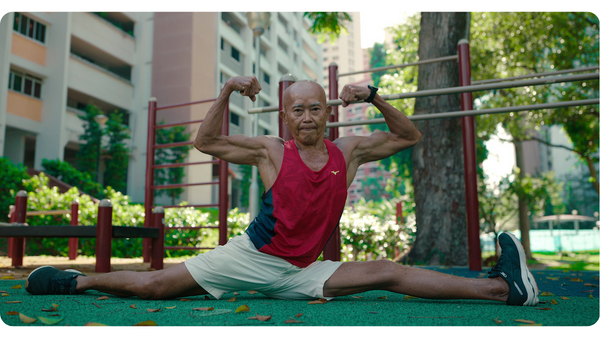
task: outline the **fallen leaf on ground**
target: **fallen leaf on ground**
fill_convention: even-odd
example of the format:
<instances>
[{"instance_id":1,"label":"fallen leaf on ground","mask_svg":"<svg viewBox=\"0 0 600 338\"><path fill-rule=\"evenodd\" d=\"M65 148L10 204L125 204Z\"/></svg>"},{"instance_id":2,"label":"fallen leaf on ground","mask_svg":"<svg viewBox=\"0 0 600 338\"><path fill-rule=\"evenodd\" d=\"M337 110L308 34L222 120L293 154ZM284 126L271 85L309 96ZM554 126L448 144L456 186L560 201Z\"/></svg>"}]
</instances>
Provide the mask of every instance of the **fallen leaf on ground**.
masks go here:
<instances>
[{"instance_id":1,"label":"fallen leaf on ground","mask_svg":"<svg viewBox=\"0 0 600 338\"><path fill-rule=\"evenodd\" d=\"M594 292L594 290L587 290L583 291L580 291L586 293Z\"/></svg>"},{"instance_id":2,"label":"fallen leaf on ground","mask_svg":"<svg viewBox=\"0 0 600 338\"><path fill-rule=\"evenodd\" d=\"M238 307L235 311L236 314L240 312L246 312L250 311L249 307L246 305L242 305Z\"/></svg>"},{"instance_id":3,"label":"fallen leaf on ground","mask_svg":"<svg viewBox=\"0 0 600 338\"><path fill-rule=\"evenodd\" d=\"M513 321L519 322L531 324L535 324L535 322L530 320L518 319L517 319Z\"/></svg>"},{"instance_id":4,"label":"fallen leaf on ground","mask_svg":"<svg viewBox=\"0 0 600 338\"><path fill-rule=\"evenodd\" d=\"M571 279L570 280L570 281L575 282L583 282L583 280L579 278L573 278Z\"/></svg>"},{"instance_id":5,"label":"fallen leaf on ground","mask_svg":"<svg viewBox=\"0 0 600 338\"><path fill-rule=\"evenodd\" d=\"M7 315L19 315L19 312L15 311L10 311L5 314Z\"/></svg>"},{"instance_id":6,"label":"fallen leaf on ground","mask_svg":"<svg viewBox=\"0 0 600 338\"><path fill-rule=\"evenodd\" d=\"M37 319L29 317L21 313L19 313L19 316L22 322L29 324L29 323L33 323L37 321Z\"/></svg>"},{"instance_id":7,"label":"fallen leaf on ground","mask_svg":"<svg viewBox=\"0 0 600 338\"><path fill-rule=\"evenodd\" d=\"M585 283L584 286L597 287L599 286L594 284L589 283Z\"/></svg>"},{"instance_id":8,"label":"fallen leaf on ground","mask_svg":"<svg viewBox=\"0 0 600 338\"><path fill-rule=\"evenodd\" d=\"M184 298L180 299L180 301L190 301L190 299L187 299Z\"/></svg>"},{"instance_id":9,"label":"fallen leaf on ground","mask_svg":"<svg viewBox=\"0 0 600 338\"><path fill-rule=\"evenodd\" d=\"M592 296L590 293L589 298L594 299L593 294Z\"/></svg>"},{"instance_id":10,"label":"fallen leaf on ground","mask_svg":"<svg viewBox=\"0 0 600 338\"><path fill-rule=\"evenodd\" d=\"M42 311L45 312L57 312L58 310L56 308L52 307L49 309L47 309L43 308Z\"/></svg>"},{"instance_id":11,"label":"fallen leaf on ground","mask_svg":"<svg viewBox=\"0 0 600 338\"><path fill-rule=\"evenodd\" d=\"M177 307L175 306L171 306L173 307L165 307L165 309L173 309Z\"/></svg>"},{"instance_id":12,"label":"fallen leaf on ground","mask_svg":"<svg viewBox=\"0 0 600 338\"><path fill-rule=\"evenodd\" d=\"M10 295L7 293L2 293L2 295L0 296L5 297Z\"/></svg>"},{"instance_id":13,"label":"fallen leaf on ground","mask_svg":"<svg viewBox=\"0 0 600 338\"><path fill-rule=\"evenodd\" d=\"M387 299L387 297L385 296L380 296L382 297L377 297L377 299Z\"/></svg>"},{"instance_id":14,"label":"fallen leaf on ground","mask_svg":"<svg viewBox=\"0 0 600 338\"><path fill-rule=\"evenodd\" d=\"M594 280L598 280L600 279L596 276L592 276L592 278L596 279Z\"/></svg>"},{"instance_id":15,"label":"fallen leaf on ground","mask_svg":"<svg viewBox=\"0 0 600 338\"><path fill-rule=\"evenodd\" d=\"M15 285L10 288L12 289L21 289L22 287L20 284L19 285Z\"/></svg>"},{"instance_id":16,"label":"fallen leaf on ground","mask_svg":"<svg viewBox=\"0 0 600 338\"><path fill-rule=\"evenodd\" d=\"M92 302L92 304L99 308L101 308L99 305L94 302Z\"/></svg>"},{"instance_id":17,"label":"fallen leaf on ground","mask_svg":"<svg viewBox=\"0 0 600 338\"><path fill-rule=\"evenodd\" d=\"M133 304L129 306L131 307L130 308L134 309L138 309L137 308L135 304Z\"/></svg>"},{"instance_id":18,"label":"fallen leaf on ground","mask_svg":"<svg viewBox=\"0 0 600 338\"><path fill-rule=\"evenodd\" d=\"M498 320L498 317L494 319L494 320L496 324L500 324L504 321Z\"/></svg>"},{"instance_id":19,"label":"fallen leaf on ground","mask_svg":"<svg viewBox=\"0 0 600 338\"><path fill-rule=\"evenodd\" d=\"M294 317L298 318L302 316L303 314L304 313L299 313Z\"/></svg>"},{"instance_id":20,"label":"fallen leaf on ground","mask_svg":"<svg viewBox=\"0 0 600 338\"><path fill-rule=\"evenodd\" d=\"M554 294L549 292L542 292L540 296L554 296Z\"/></svg>"},{"instance_id":21,"label":"fallen leaf on ground","mask_svg":"<svg viewBox=\"0 0 600 338\"><path fill-rule=\"evenodd\" d=\"M373 311L369 311L369 313L376 314L378 314L378 312Z\"/></svg>"},{"instance_id":22,"label":"fallen leaf on ground","mask_svg":"<svg viewBox=\"0 0 600 338\"><path fill-rule=\"evenodd\" d=\"M156 322L155 322L152 320L146 320L148 321L144 321L136 324L133 326L157 326Z\"/></svg>"},{"instance_id":23,"label":"fallen leaf on ground","mask_svg":"<svg viewBox=\"0 0 600 338\"><path fill-rule=\"evenodd\" d=\"M157 308L159 309L147 309L147 311L152 313L161 311L161 308Z\"/></svg>"},{"instance_id":24,"label":"fallen leaf on ground","mask_svg":"<svg viewBox=\"0 0 600 338\"><path fill-rule=\"evenodd\" d=\"M237 292L234 292L234 296L241 295Z\"/></svg>"},{"instance_id":25,"label":"fallen leaf on ground","mask_svg":"<svg viewBox=\"0 0 600 338\"><path fill-rule=\"evenodd\" d=\"M548 279L555 281L559 279L559 277L545 277Z\"/></svg>"},{"instance_id":26,"label":"fallen leaf on ground","mask_svg":"<svg viewBox=\"0 0 600 338\"><path fill-rule=\"evenodd\" d=\"M247 293L251 294L255 294L258 292L254 290L251 290Z\"/></svg>"},{"instance_id":27,"label":"fallen leaf on ground","mask_svg":"<svg viewBox=\"0 0 600 338\"><path fill-rule=\"evenodd\" d=\"M237 298L233 297L228 300L226 301L229 302L235 302L236 299Z\"/></svg>"},{"instance_id":28,"label":"fallen leaf on ground","mask_svg":"<svg viewBox=\"0 0 600 338\"><path fill-rule=\"evenodd\" d=\"M264 316L256 314L256 318L260 321L267 321L271 319L273 317L271 316Z\"/></svg>"},{"instance_id":29,"label":"fallen leaf on ground","mask_svg":"<svg viewBox=\"0 0 600 338\"><path fill-rule=\"evenodd\" d=\"M8 291L2 290L0 290L0 293L8 293Z\"/></svg>"},{"instance_id":30,"label":"fallen leaf on ground","mask_svg":"<svg viewBox=\"0 0 600 338\"><path fill-rule=\"evenodd\" d=\"M60 314L51 314L47 316L51 317L56 316L60 316Z\"/></svg>"},{"instance_id":31,"label":"fallen leaf on ground","mask_svg":"<svg viewBox=\"0 0 600 338\"><path fill-rule=\"evenodd\" d=\"M85 323L84 326L106 326L108 325L96 322L87 322L89 323Z\"/></svg>"},{"instance_id":32,"label":"fallen leaf on ground","mask_svg":"<svg viewBox=\"0 0 600 338\"><path fill-rule=\"evenodd\" d=\"M406 300L414 299L418 299L418 297L416 297L407 295L403 298Z\"/></svg>"},{"instance_id":33,"label":"fallen leaf on ground","mask_svg":"<svg viewBox=\"0 0 600 338\"><path fill-rule=\"evenodd\" d=\"M12 276L4 276L0 278L0 279L5 280L14 280L14 277Z\"/></svg>"},{"instance_id":34,"label":"fallen leaf on ground","mask_svg":"<svg viewBox=\"0 0 600 338\"><path fill-rule=\"evenodd\" d=\"M537 308L536 306L536 309L543 310L553 310L550 308Z\"/></svg>"},{"instance_id":35,"label":"fallen leaf on ground","mask_svg":"<svg viewBox=\"0 0 600 338\"><path fill-rule=\"evenodd\" d=\"M548 302L546 301L540 301L537 303L541 304L545 304Z\"/></svg>"},{"instance_id":36,"label":"fallen leaf on ground","mask_svg":"<svg viewBox=\"0 0 600 338\"><path fill-rule=\"evenodd\" d=\"M200 308L192 308L192 310L201 311L210 311L214 310L214 307L202 307Z\"/></svg>"},{"instance_id":37,"label":"fallen leaf on ground","mask_svg":"<svg viewBox=\"0 0 600 338\"><path fill-rule=\"evenodd\" d=\"M567 269L566 269L561 271L564 273L567 273L571 271Z\"/></svg>"},{"instance_id":38,"label":"fallen leaf on ground","mask_svg":"<svg viewBox=\"0 0 600 338\"><path fill-rule=\"evenodd\" d=\"M561 297L562 300L566 300L570 299L570 298L562 296Z\"/></svg>"},{"instance_id":39,"label":"fallen leaf on ground","mask_svg":"<svg viewBox=\"0 0 600 338\"><path fill-rule=\"evenodd\" d=\"M38 317L42 323L49 325L53 325L63 320L65 318L54 318Z\"/></svg>"},{"instance_id":40,"label":"fallen leaf on ground","mask_svg":"<svg viewBox=\"0 0 600 338\"><path fill-rule=\"evenodd\" d=\"M4 303L8 304L11 304L22 303L22 301L8 301Z\"/></svg>"},{"instance_id":41,"label":"fallen leaf on ground","mask_svg":"<svg viewBox=\"0 0 600 338\"><path fill-rule=\"evenodd\" d=\"M287 320L283 323L305 323L302 321L298 321L290 317L291 318Z\"/></svg>"},{"instance_id":42,"label":"fallen leaf on ground","mask_svg":"<svg viewBox=\"0 0 600 338\"><path fill-rule=\"evenodd\" d=\"M107 296L103 296L96 299L99 300L106 300L110 298Z\"/></svg>"},{"instance_id":43,"label":"fallen leaf on ground","mask_svg":"<svg viewBox=\"0 0 600 338\"><path fill-rule=\"evenodd\" d=\"M551 299L551 303L556 305L557 303L557 301L553 299Z\"/></svg>"},{"instance_id":44,"label":"fallen leaf on ground","mask_svg":"<svg viewBox=\"0 0 600 338\"><path fill-rule=\"evenodd\" d=\"M364 298L361 296L352 296L352 298L360 299Z\"/></svg>"},{"instance_id":45,"label":"fallen leaf on ground","mask_svg":"<svg viewBox=\"0 0 600 338\"><path fill-rule=\"evenodd\" d=\"M571 277L566 277L563 279L565 279L569 280L570 278Z\"/></svg>"},{"instance_id":46,"label":"fallen leaf on ground","mask_svg":"<svg viewBox=\"0 0 600 338\"><path fill-rule=\"evenodd\" d=\"M308 304L324 304L328 301L322 298L320 299L308 302Z\"/></svg>"}]
</instances>

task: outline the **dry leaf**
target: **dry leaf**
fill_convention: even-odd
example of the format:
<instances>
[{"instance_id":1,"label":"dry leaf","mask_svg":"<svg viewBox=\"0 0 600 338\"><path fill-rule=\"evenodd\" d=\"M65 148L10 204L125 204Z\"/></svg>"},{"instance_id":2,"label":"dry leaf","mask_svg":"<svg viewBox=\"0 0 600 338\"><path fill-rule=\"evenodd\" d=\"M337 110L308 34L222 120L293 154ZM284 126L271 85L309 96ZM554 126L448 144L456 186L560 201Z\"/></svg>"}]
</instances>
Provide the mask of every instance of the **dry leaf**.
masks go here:
<instances>
[{"instance_id":1,"label":"dry leaf","mask_svg":"<svg viewBox=\"0 0 600 338\"><path fill-rule=\"evenodd\" d=\"M161 310L161 308L157 308L159 309L147 309L147 311L152 313L156 312L160 312Z\"/></svg>"},{"instance_id":2,"label":"dry leaf","mask_svg":"<svg viewBox=\"0 0 600 338\"><path fill-rule=\"evenodd\" d=\"M298 321L290 317L291 318L287 320L283 323L305 323L302 321Z\"/></svg>"},{"instance_id":3,"label":"dry leaf","mask_svg":"<svg viewBox=\"0 0 600 338\"><path fill-rule=\"evenodd\" d=\"M382 297L377 297L377 299L387 299L387 297L385 296L380 296Z\"/></svg>"},{"instance_id":4,"label":"dry leaf","mask_svg":"<svg viewBox=\"0 0 600 338\"><path fill-rule=\"evenodd\" d=\"M204 298L204 300L210 300L209 296L205 295Z\"/></svg>"},{"instance_id":5,"label":"dry leaf","mask_svg":"<svg viewBox=\"0 0 600 338\"><path fill-rule=\"evenodd\" d=\"M256 318L260 321L266 321L270 320L272 316L263 316L256 314Z\"/></svg>"},{"instance_id":6,"label":"dry leaf","mask_svg":"<svg viewBox=\"0 0 600 338\"><path fill-rule=\"evenodd\" d=\"M0 290L0 293L8 293L8 291L2 290Z\"/></svg>"},{"instance_id":7,"label":"dry leaf","mask_svg":"<svg viewBox=\"0 0 600 338\"><path fill-rule=\"evenodd\" d=\"M352 298L360 299L364 298L361 296L352 296Z\"/></svg>"},{"instance_id":8,"label":"dry leaf","mask_svg":"<svg viewBox=\"0 0 600 338\"><path fill-rule=\"evenodd\" d=\"M589 283L585 283L584 286L597 287L599 286L594 284Z\"/></svg>"},{"instance_id":9,"label":"dry leaf","mask_svg":"<svg viewBox=\"0 0 600 338\"><path fill-rule=\"evenodd\" d=\"M87 322L89 323L85 323L84 326L106 326L108 325L100 323L94 322Z\"/></svg>"},{"instance_id":10,"label":"dry leaf","mask_svg":"<svg viewBox=\"0 0 600 338\"><path fill-rule=\"evenodd\" d=\"M530 320L518 319L517 319L513 321L520 322L530 324L535 324L535 322Z\"/></svg>"},{"instance_id":11,"label":"dry leaf","mask_svg":"<svg viewBox=\"0 0 600 338\"><path fill-rule=\"evenodd\" d=\"M299 313L294 317L298 318L302 316L303 314L304 313Z\"/></svg>"},{"instance_id":12,"label":"dry leaf","mask_svg":"<svg viewBox=\"0 0 600 338\"><path fill-rule=\"evenodd\" d=\"M136 324L133 326L157 326L156 322L155 322L152 320L146 320L148 321L144 321Z\"/></svg>"},{"instance_id":13,"label":"dry leaf","mask_svg":"<svg viewBox=\"0 0 600 338\"><path fill-rule=\"evenodd\" d=\"M418 299L418 297L416 297L407 295L403 298L406 300L414 299Z\"/></svg>"},{"instance_id":14,"label":"dry leaf","mask_svg":"<svg viewBox=\"0 0 600 338\"><path fill-rule=\"evenodd\" d=\"M548 279L555 281L559 279L559 277L545 277Z\"/></svg>"},{"instance_id":15,"label":"dry leaf","mask_svg":"<svg viewBox=\"0 0 600 338\"><path fill-rule=\"evenodd\" d=\"M192 308L192 310L203 311L210 311L214 310L214 307L202 307L200 308Z\"/></svg>"},{"instance_id":16,"label":"dry leaf","mask_svg":"<svg viewBox=\"0 0 600 338\"><path fill-rule=\"evenodd\" d=\"M235 302L236 298L234 297L230 298L232 299L227 300L227 302Z\"/></svg>"},{"instance_id":17,"label":"dry leaf","mask_svg":"<svg viewBox=\"0 0 600 338\"><path fill-rule=\"evenodd\" d=\"M241 295L237 292L234 292L234 296Z\"/></svg>"},{"instance_id":18,"label":"dry leaf","mask_svg":"<svg viewBox=\"0 0 600 338\"><path fill-rule=\"evenodd\" d=\"M600 279L596 276L592 276L592 278L596 279L594 280L598 280Z\"/></svg>"},{"instance_id":19,"label":"dry leaf","mask_svg":"<svg viewBox=\"0 0 600 338\"><path fill-rule=\"evenodd\" d=\"M10 311L5 314L7 315L19 315L19 312L15 311Z\"/></svg>"},{"instance_id":20,"label":"dry leaf","mask_svg":"<svg viewBox=\"0 0 600 338\"><path fill-rule=\"evenodd\" d=\"M504 321L498 320L498 317L494 319L494 320L496 324L500 324Z\"/></svg>"},{"instance_id":21,"label":"dry leaf","mask_svg":"<svg viewBox=\"0 0 600 338\"><path fill-rule=\"evenodd\" d=\"M553 299L551 299L551 303L555 305L557 304L557 301Z\"/></svg>"},{"instance_id":22,"label":"dry leaf","mask_svg":"<svg viewBox=\"0 0 600 338\"><path fill-rule=\"evenodd\" d=\"M0 278L0 279L5 280L14 280L14 277L12 276L4 276Z\"/></svg>"},{"instance_id":23,"label":"dry leaf","mask_svg":"<svg viewBox=\"0 0 600 338\"><path fill-rule=\"evenodd\" d=\"M173 309L177 307L175 306L171 306L173 307L165 307L165 309Z\"/></svg>"},{"instance_id":24,"label":"dry leaf","mask_svg":"<svg viewBox=\"0 0 600 338\"><path fill-rule=\"evenodd\" d=\"M19 316L22 322L29 324L29 323L33 323L37 321L37 319L26 316L24 314L20 313L19 312Z\"/></svg>"},{"instance_id":25,"label":"dry leaf","mask_svg":"<svg viewBox=\"0 0 600 338\"><path fill-rule=\"evenodd\" d=\"M561 297L562 300L566 300L570 299L570 298L562 296Z\"/></svg>"},{"instance_id":26,"label":"dry leaf","mask_svg":"<svg viewBox=\"0 0 600 338\"><path fill-rule=\"evenodd\" d=\"M22 287L20 284L19 285L15 285L10 288L12 289L21 289Z\"/></svg>"},{"instance_id":27,"label":"dry leaf","mask_svg":"<svg viewBox=\"0 0 600 338\"><path fill-rule=\"evenodd\" d=\"M2 295L0 296L5 297L10 295L7 293L2 293Z\"/></svg>"},{"instance_id":28,"label":"dry leaf","mask_svg":"<svg viewBox=\"0 0 600 338\"><path fill-rule=\"evenodd\" d=\"M53 325L63 320L65 318L54 318L38 317L42 323L49 325Z\"/></svg>"},{"instance_id":29,"label":"dry leaf","mask_svg":"<svg viewBox=\"0 0 600 338\"><path fill-rule=\"evenodd\" d=\"M134 309L138 309L137 308L135 304L133 304L129 306L131 307L130 308Z\"/></svg>"},{"instance_id":30,"label":"dry leaf","mask_svg":"<svg viewBox=\"0 0 600 338\"><path fill-rule=\"evenodd\" d=\"M92 302L92 304L99 308L101 308L99 305L94 302Z\"/></svg>"},{"instance_id":31,"label":"dry leaf","mask_svg":"<svg viewBox=\"0 0 600 338\"><path fill-rule=\"evenodd\" d=\"M190 299L183 298L181 299L179 300L181 301L190 301Z\"/></svg>"},{"instance_id":32,"label":"dry leaf","mask_svg":"<svg viewBox=\"0 0 600 338\"><path fill-rule=\"evenodd\" d=\"M570 280L570 281L575 282L583 282L583 280L579 278L573 278L571 279Z\"/></svg>"},{"instance_id":33,"label":"dry leaf","mask_svg":"<svg viewBox=\"0 0 600 338\"><path fill-rule=\"evenodd\" d=\"M22 303L22 301L8 301L4 303L8 304L11 304Z\"/></svg>"},{"instance_id":34,"label":"dry leaf","mask_svg":"<svg viewBox=\"0 0 600 338\"><path fill-rule=\"evenodd\" d=\"M58 310L56 308L52 307L49 309L47 309L43 308L42 311L45 312L57 312Z\"/></svg>"},{"instance_id":35,"label":"dry leaf","mask_svg":"<svg viewBox=\"0 0 600 338\"><path fill-rule=\"evenodd\" d=\"M555 295L549 292L542 292L540 296L553 296Z\"/></svg>"},{"instance_id":36,"label":"dry leaf","mask_svg":"<svg viewBox=\"0 0 600 338\"><path fill-rule=\"evenodd\" d=\"M324 304L328 301L322 298L320 299L308 302L308 304Z\"/></svg>"},{"instance_id":37,"label":"dry leaf","mask_svg":"<svg viewBox=\"0 0 600 338\"><path fill-rule=\"evenodd\" d=\"M536 306L536 309L543 310L553 310L550 308L537 308Z\"/></svg>"},{"instance_id":38,"label":"dry leaf","mask_svg":"<svg viewBox=\"0 0 600 338\"><path fill-rule=\"evenodd\" d=\"M566 273L570 272L570 270L566 269L565 269L561 272Z\"/></svg>"},{"instance_id":39,"label":"dry leaf","mask_svg":"<svg viewBox=\"0 0 600 338\"><path fill-rule=\"evenodd\" d=\"M590 293L589 298L594 299L593 294L592 296Z\"/></svg>"},{"instance_id":40,"label":"dry leaf","mask_svg":"<svg viewBox=\"0 0 600 338\"><path fill-rule=\"evenodd\" d=\"M96 299L99 300L105 300L110 298L107 296L103 296Z\"/></svg>"},{"instance_id":41,"label":"dry leaf","mask_svg":"<svg viewBox=\"0 0 600 338\"><path fill-rule=\"evenodd\" d=\"M373 311L369 311L369 313L376 314L378 314L378 312Z\"/></svg>"},{"instance_id":42,"label":"dry leaf","mask_svg":"<svg viewBox=\"0 0 600 338\"><path fill-rule=\"evenodd\" d=\"M249 307L246 305L242 305L238 307L235 311L236 314L240 312L246 312L250 311Z\"/></svg>"},{"instance_id":43,"label":"dry leaf","mask_svg":"<svg viewBox=\"0 0 600 338\"><path fill-rule=\"evenodd\" d=\"M254 290L251 290L247 293L251 294L255 294L258 292Z\"/></svg>"},{"instance_id":44,"label":"dry leaf","mask_svg":"<svg viewBox=\"0 0 600 338\"><path fill-rule=\"evenodd\" d=\"M586 291L582 291L580 292L589 293L594 292L594 290L584 290Z\"/></svg>"}]
</instances>

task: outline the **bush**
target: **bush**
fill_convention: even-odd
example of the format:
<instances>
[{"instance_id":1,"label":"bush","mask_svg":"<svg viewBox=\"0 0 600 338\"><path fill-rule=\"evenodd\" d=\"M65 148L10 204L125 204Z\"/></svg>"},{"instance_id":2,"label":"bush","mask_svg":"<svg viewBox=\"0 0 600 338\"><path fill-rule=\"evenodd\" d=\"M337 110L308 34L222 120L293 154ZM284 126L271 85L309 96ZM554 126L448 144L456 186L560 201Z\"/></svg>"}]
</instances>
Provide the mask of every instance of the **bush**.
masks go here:
<instances>
[{"instance_id":1,"label":"bush","mask_svg":"<svg viewBox=\"0 0 600 338\"><path fill-rule=\"evenodd\" d=\"M94 181L89 173L80 171L76 169L68 163L58 160L54 160L42 159L42 165L46 173L68 184L79 188L81 191L100 199L104 198L104 190L101 184Z\"/></svg>"},{"instance_id":2,"label":"bush","mask_svg":"<svg viewBox=\"0 0 600 338\"><path fill-rule=\"evenodd\" d=\"M9 214L9 206L14 204L16 192L23 188L22 181L29 178L26 171L26 168L21 164L16 165L6 157L0 157L0 181L0 222L9 222L8 212Z\"/></svg>"}]
</instances>

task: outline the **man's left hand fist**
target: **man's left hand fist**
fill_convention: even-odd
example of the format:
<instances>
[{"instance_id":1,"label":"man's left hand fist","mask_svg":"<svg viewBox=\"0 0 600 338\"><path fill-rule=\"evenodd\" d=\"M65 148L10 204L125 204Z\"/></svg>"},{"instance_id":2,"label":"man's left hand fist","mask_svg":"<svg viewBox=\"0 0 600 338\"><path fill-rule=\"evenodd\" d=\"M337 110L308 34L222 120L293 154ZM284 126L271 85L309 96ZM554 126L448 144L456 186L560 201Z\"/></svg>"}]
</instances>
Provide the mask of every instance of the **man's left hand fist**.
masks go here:
<instances>
[{"instance_id":1,"label":"man's left hand fist","mask_svg":"<svg viewBox=\"0 0 600 338\"><path fill-rule=\"evenodd\" d=\"M340 93L339 97L342 101L342 106L345 107L349 105L350 103L358 101L362 101L368 98L371 92L370 88L360 86L350 85L345 85Z\"/></svg>"}]
</instances>

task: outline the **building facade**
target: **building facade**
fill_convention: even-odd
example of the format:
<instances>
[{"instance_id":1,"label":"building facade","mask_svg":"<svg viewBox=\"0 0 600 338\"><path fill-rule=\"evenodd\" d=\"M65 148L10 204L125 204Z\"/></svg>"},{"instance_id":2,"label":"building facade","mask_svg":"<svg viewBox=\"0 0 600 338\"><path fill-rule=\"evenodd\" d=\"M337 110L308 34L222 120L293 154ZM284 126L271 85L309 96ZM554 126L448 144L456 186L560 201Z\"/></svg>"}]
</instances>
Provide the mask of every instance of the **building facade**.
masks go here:
<instances>
[{"instance_id":1,"label":"building facade","mask_svg":"<svg viewBox=\"0 0 600 338\"><path fill-rule=\"evenodd\" d=\"M0 22L0 155L40 171L42 159L62 160L75 164L80 143L79 136L84 132L83 121L77 117L85 115L85 105L94 104L108 114L117 111L124 113L124 122L131 130L131 139L127 141L131 151L128 172L128 193L136 201L143 201L144 180L137 173L144 171L145 162L147 103L150 96L153 22L153 13L96 13L24 12L6 14Z\"/></svg>"}]
</instances>

